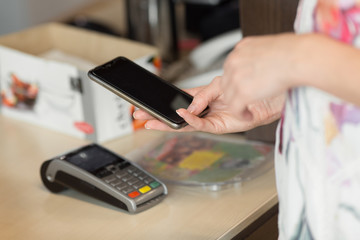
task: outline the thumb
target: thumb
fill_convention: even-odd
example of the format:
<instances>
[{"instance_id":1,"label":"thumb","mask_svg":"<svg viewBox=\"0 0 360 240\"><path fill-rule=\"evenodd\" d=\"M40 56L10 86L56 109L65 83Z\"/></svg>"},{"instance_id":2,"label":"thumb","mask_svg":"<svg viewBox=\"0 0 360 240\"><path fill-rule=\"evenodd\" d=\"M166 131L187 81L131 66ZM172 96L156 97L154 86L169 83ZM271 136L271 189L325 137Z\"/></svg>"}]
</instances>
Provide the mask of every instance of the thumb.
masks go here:
<instances>
[{"instance_id":1,"label":"thumb","mask_svg":"<svg viewBox=\"0 0 360 240\"><path fill-rule=\"evenodd\" d=\"M196 94L195 94L192 102L187 109L187 111L195 115L197 115L201 113L208 105L220 95L219 81L221 80L221 77L216 77L212 82L201 90Z\"/></svg>"}]
</instances>

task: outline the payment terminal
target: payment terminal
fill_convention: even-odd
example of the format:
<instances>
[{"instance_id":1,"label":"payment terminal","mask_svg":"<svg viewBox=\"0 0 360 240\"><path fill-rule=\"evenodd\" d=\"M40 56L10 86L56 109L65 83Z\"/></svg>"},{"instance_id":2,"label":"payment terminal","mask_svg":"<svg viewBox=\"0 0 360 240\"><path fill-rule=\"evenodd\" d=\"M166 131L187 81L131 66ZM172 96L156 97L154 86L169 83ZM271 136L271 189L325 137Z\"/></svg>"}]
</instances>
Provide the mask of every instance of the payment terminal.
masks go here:
<instances>
[{"instance_id":1,"label":"payment terminal","mask_svg":"<svg viewBox=\"0 0 360 240\"><path fill-rule=\"evenodd\" d=\"M68 188L71 188L103 201L125 210L131 213L136 213L147 209L159 203L167 194L167 188L162 182L132 163L103 147L96 144L90 144L61 155L46 161L42 164L40 172L43 183L52 193L58 193Z\"/></svg>"}]
</instances>

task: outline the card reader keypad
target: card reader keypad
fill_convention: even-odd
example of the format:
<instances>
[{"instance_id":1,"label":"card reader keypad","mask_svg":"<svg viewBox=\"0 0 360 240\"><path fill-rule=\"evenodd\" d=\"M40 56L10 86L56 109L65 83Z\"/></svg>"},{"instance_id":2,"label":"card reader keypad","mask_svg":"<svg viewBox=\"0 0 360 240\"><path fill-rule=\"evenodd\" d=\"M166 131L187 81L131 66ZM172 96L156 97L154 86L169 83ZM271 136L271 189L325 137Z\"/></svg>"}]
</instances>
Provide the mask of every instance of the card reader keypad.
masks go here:
<instances>
[{"instance_id":1,"label":"card reader keypad","mask_svg":"<svg viewBox=\"0 0 360 240\"><path fill-rule=\"evenodd\" d=\"M160 186L161 184L136 167L131 165L125 162L115 165L108 166L101 172L102 180L106 182L106 183L127 195L131 198L135 198L152 190Z\"/></svg>"}]
</instances>

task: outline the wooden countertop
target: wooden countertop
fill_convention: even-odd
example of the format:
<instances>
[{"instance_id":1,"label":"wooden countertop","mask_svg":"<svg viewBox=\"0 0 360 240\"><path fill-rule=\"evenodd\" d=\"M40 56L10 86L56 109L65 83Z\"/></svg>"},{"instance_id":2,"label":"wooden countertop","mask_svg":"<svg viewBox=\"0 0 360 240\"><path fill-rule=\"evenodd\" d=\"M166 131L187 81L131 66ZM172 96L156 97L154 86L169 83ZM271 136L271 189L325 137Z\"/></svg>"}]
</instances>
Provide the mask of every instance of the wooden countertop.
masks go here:
<instances>
[{"instance_id":1,"label":"wooden countertop","mask_svg":"<svg viewBox=\"0 0 360 240\"><path fill-rule=\"evenodd\" d=\"M160 204L150 209L135 215L131 215L114 207L71 190L58 194L52 194L42 184L39 171L42 162L54 156L89 143L83 140L8 118L0 115L0 239L137 239L231 239L268 210L277 204L277 196L273 169L258 177L239 186L214 192L195 187L187 187L168 184L169 194ZM104 146L122 155L134 149L159 136L163 133L146 130L141 130L133 134L102 144Z\"/></svg>"}]
</instances>

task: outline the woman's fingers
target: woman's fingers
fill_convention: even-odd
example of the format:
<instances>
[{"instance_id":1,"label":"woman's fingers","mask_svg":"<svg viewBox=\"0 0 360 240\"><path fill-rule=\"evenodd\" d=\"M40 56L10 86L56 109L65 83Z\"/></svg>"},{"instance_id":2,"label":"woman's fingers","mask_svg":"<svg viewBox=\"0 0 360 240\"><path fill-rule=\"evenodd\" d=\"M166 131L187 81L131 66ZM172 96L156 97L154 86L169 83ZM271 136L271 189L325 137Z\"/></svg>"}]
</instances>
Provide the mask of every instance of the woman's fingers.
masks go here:
<instances>
[{"instance_id":1,"label":"woman's fingers","mask_svg":"<svg viewBox=\"0 0 360 240\"><path fill-rule=\"evenodd\" d=\"M189 112L188 110L184 109L178 109L177 111L178 115L182 117L192 128L193 129L198 130L203 129L204 125L203 120L195 115Z\"/></svg>"},{"instance_id":2,"label":"woman's fingers","mask_svg":"<svg viewBox=\"0 0 360 240\"><path fill-rule=\"evenodd\" d=\"M148 129L164 131L171 132L189 132L194 131L194 128L192 126L188 125L183 128L179 129L180 130L173 129L168 126L162 122L154 119L155 120L148 120L145 125L145 128Z\"/></svg>"},{"instance_id":3,"label":"woman's fingers","mask_svg":"<svg viewBox=\"0 0 360 240\"><path fill-rule=\"evenodd\" d=\"M133 114L133 118L135 119L142 120L148 120L153 119L155 118L151 116L151 115L144 111L140 109L136 110Z\"/></svg>"},{"instance_id":4,"label":"woman's fingers","mask_svg":"<svg viewBox=\"0 0 360 240\"><path fill-rule=\"evenodd\" d=\"M148 120L145 125L146 130L147 129L150 129L164 131L176 131L165 124L158 120L154 119L152 120Z\"/></svg>"},{"instance_id":5,"label":"woman's fingers","mask_svg":"<svg viewBox=\"0 0 360 240\"><path fill-rule=\"evenodd\" d=\"M212 102L221 95L221 91L219 87L219 82L221 81L221 77L217 77L208 85L200 89L195 89L198 90L196 94L194 94L194 98L192 102L187 109L189 112L195 115L198 115L209 106L210 103Z\"/></svg>"}]
</instances>

